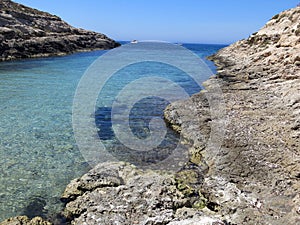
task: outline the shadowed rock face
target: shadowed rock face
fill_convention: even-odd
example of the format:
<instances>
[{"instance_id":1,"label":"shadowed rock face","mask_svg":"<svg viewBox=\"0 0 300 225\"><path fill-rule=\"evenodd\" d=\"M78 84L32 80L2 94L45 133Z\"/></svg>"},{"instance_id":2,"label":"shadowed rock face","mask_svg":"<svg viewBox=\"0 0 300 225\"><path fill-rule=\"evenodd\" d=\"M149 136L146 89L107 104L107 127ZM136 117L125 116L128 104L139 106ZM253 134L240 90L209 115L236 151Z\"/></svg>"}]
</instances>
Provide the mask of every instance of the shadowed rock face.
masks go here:
<instances>
[{"instance_id":1,"label":"shadowed rock face","mask_svg":"<svg viewBox=\"0 0 300 225\"><path fill-rule=\"evenodd\" d=\"M56 55L62 55L78 51L83 51L95 49L111 49L120 45L103 34L98 33L75 28L71 26L56 16L30 8L20 4L15 3L9 0L2 0L0 3L0 61L22 58L42 57Z\"/></svg>"}]
</instances>

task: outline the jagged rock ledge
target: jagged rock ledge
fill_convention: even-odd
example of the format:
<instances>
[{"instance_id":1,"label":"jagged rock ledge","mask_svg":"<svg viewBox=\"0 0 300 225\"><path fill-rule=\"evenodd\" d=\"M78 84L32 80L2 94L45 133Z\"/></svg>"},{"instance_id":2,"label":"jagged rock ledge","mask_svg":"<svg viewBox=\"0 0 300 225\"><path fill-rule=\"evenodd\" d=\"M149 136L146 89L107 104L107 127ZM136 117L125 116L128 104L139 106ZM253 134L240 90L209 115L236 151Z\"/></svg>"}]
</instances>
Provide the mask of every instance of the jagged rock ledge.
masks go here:
<instances>
[{"instance_id":1,"label":"jagged rock ledge","mask_svg":"<svg viewBox=\"0 0 300 225\"><path fill-rule=\"evenodd\" d=\"M70 54L79 51L85 51L97 49L110 49L118 46L120 44L102 34L72 27L60 18L51 14L27 7L9 0L2 0L0 3L0 61L24 58L28 58L43 57Z\"/></svg>"},{"instance_id":2,"label":"jagged rock ledge","mask_svg":"<svg viewBox=\"0 0 300 225\"><path fill-rule=\"evenodd\" d=\"M202 181L200 171L194 168L179 171L176 176L167 172L143 171L127 163L121 162L111 162L99 164L81 178L73 180L67 187L61 198L67 203L64 213L65 217L74 225L91 224L99 225L118 224L126 225L139 224L167 224L171 225L194 224L212 224L225 225L225 223L212 215L208 216L205 210L199 212L199 208L203 208L205 199L197 191Z\"/></svg>"},{"instance_id":3,"label":"jagged rock ledge","mask_svg":"<svg viewBox=\"0 0 300 225\"><path fill-rule=\"evenodd\" d=\"M263 29L249 38L236 43L220 51L211 58L218 66L218 74L205 83L207 90L193 96L189 100L173 103L165 111L165 119L193 145L190 150L191 156L190 162L175 174L164 172L142 171L129 164L120 162L100 164L80 178L73 180L66 189L62 197L66 204L64 214L72 224L151 224L155 225L162 224L172 225L211 224L217 225L234 224L299 224L300 202L300 148L299 144L300 130L300 82L298 56L300 48L299 32L300 8L295 8L275 16ZM207 95L217 84L222 90L226 113L223 119L218 120L211 114ZM210 134L213 127L225 130L224 137L218 135L214 140L223 141L221 146L215 145L207 146L207 139L214 135Z\"/></svg>"},{"instance_id":4,"label":"jagged rock ledge","mask_svg":"<svg viewBox=\"0 0 300 225\"><path fill-rule=\"evenodd\" d=\"M227 123L222 146L216 149L207 146L209 130L206 129L216 123L215 118L208 118L210 107L207 102L205 91L186 101L173 103L165 110L165 116L175 129L180 131L183 136L195 144L191 150L192 157L196 162L200 159L206 163L209 168L200 191L210 204L214 204L218 215L233 224L291 224L300 224L300 6L276 15L259 31L248 38L221 50L210 58L215 62L218 68L217 76L207 82L208 92L214 85L218 85L222 90L227 112L223 125Z\"/></svg>"},{"instance_id":5,"label":"jagged rock ledge","mask_svg":"<svg viewBox=\"0 0 300 225\"><path fill-rule=\"evenodd\" d=\"M142 171L126 163L115 163L101 164L82 177L71 182L63 195L63 200L67 202L64 214L72 224L157 224L179 225L184 224L299 224L300 202L300 159L299 155L300 119L300 84L298 56L299 52L299 34L300 8L295 8L277 15L262 29L248 39L236 43L220 51L212 57L218 66L218 74L205 83L206 89L187 100L171 104L165 111L165 119L192 144L190 162L174 175L164 172ZM216 117L219 113L211 114L208 96L214 100L214 94L210 95L216 85L221 89L226 113L223 118ZM215 142L208 146L206 141L210 138ZM218 132L210 134L214 131L224 130L223 136ZM222 141L222 145L213 144Z\"/></svg>"},{"instance_id":6,"label":"jagged rock ledge","mask_svg":"<svg viewBox=\"0 0 300 225\"><path fill-rule=\"evenodd\" d=\"M131 165L122 163L108 164L101 164L82 177L71 182L63 196L67 203L64 214L74 224L182 224L299 224L300 202L300 148L299 144L300 130L300 86L299 65L300 39L299 35L300 7L283 12L274 17L259 32L220 51L210 58L218 65L218 74L205 83L206 89L187 100L173 103L165 109L165 119L192 144L190 151L190 161L176 174L138 170ZM217 110L212 116L209 103L215 100L224 100L225 116ZM222 89L222 99L218 99L212 92L218 88ZM213 144L207 145L207 139L213 140ZM223 119L217 116L223 115Z\"/></svg>"}]
</instances>

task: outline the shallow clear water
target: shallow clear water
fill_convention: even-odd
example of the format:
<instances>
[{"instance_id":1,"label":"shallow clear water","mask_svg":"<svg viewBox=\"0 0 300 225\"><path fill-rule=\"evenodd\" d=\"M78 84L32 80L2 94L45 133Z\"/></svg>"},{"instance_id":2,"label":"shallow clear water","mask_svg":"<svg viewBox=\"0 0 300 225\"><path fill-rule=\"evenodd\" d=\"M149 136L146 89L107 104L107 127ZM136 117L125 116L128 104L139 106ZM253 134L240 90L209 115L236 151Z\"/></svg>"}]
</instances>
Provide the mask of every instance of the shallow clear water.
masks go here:
<instances>
[{"instance_id":1,"label":"shallow clear water","mask_svg":"<svg viewBox=\"0 0 300 225\"><path fill-rule=\"evenodd\" d=\"M0 63L0 163L0 220L13 216L24 214L31 216L40 215L51 217L60 211L62 206L59 199L62 192L70 180L81 175L90 168L81 155L75 143L72 128L72 103L77 84L87 68L98 57L106 51L96 51L87 53L80 53L69 56L7 62ZM144 69L144 73L150 72L163 73L168 77L173 77L176 81L185 87L190 95L199 91L199 87L185 76L172 68L166 67L162 69L162 65L152 63L130 66L121 71L108 82L107 88L102 91L99 97L95 117L96 124L100 128L99 135L118 157L123 160L137 162L133 153L127 154L120 143L115 139L111 126L110 115L110 96L130 80L123 74L138 74L139 69ZM147 122L152 116L162 115L162 110L169 103L161 99L149 98L142 100L136 104L131 113L131 127L134 133L141 138L147 136ZM224 46L212 45L187 44L183 46L192 50L202 58L212 54ZM165 149L172 148L172 144L177 137L171 130L161 148ZM214 70L213 64L208 62L209 67ZM151 156L144 160L156 160ZM129 79L137 79L134 75ZM122 153L118 154L119 149L122 149Z\"/></svg>"}]
</instances>

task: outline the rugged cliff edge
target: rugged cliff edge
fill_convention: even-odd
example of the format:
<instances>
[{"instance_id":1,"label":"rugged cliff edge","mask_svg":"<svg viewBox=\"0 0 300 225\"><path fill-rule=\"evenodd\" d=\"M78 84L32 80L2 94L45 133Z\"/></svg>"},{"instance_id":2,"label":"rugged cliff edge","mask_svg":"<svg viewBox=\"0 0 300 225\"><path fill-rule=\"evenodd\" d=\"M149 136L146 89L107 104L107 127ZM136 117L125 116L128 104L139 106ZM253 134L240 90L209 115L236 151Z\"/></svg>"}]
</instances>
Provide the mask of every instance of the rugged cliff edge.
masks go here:
<instances>
[{"instance_id":1,"label":"rugged cliff edge","mask_svg":"<svg viewBox=\"0 0 300 225\"><path fill-rule=\"evenodd\" d=\"M299 55L300 51L300 6L275 16L259 32L220 51L210 58L218 65L218 73L204 84L207 89L186 100L173 103L165 109L165 119L191 143L190 154L190 162L175 174L158 173L151 171L141 171L129 165L120 163L99 165L81 178L71 182L62 197L67 203L64 214L70 219L72 224L198 224L271 224L300 224L300 216L300 79ZM220 108L211 113L210 103L220 101ZM214 95L214 90L222 90L222 96ZM225 114L220 113L224 108Z\"/></svg>"},{"instance_id":2,"label":"rugged cliff edge","mask_svg":"<svg viewBox=\"0 0 300 225\"><path fill-rule=\"evenodd\" d=\"M300 76L299 54L300 50L300 7L283 12L274 17L259 32L220 51L210 58L218 65L218 74L205 83L206 90L199 93L184 101L172 103L165 111L165 119L192 144L190 151L190 161L175 174L153 171L142 171L129 164L120 162L100 164L80 178L73 180L66 189L62 197L66 204L64 215L69 219L71 224L102 224L193 225L260 224L273 225L286 224L291 225L300 224ZM222 101L226 114L211 113L209 103L213 100ZM223 91L222 97L211 94L217 85ZM23 224L23 223L2 223L4 224ZM210 137L213 143L207 144ZM221 130L225 132L210 133Z\"/></svg>"},{"instance_id":3,"label":"rugged cliff edge","mask_svg":"<svg viewBox=\"0 0 300 225\"><path fill-rule=\"evenodd\" d=\"M208 90L217 83L222 90L226 107L227 115L224 119L227 123L222 146L218 149L207 149L206 142L200 142L194 139L205 126L214 123L214 119L208 120L203 120L209 112L209 107L201 98L205 99L205 91L186 101L175 103L169 106L165 113L167 120L187 138L195 142L194 148L191 155L201 155L204 161L208 164L209 168L202 186L201 191L208 201L218 207L212 211L234 224L300 224L300 6L273 17L262 29L248 38L221 50L210 58L218 65L218 75L207 83ZM187 126L191 121L195 122L194 126Z\"/></svg>"},{"instance_id":4,"label":"rugged cliff edge","mask_svg":"<svg viewBox=\"0 0 300 225\"><path fill-rule=\"evenodd\" d=\"M9 0L1 0L0 5L0 61L22 58L42 57L56 55L62 55L79 51L98 49L111 49L120 45L103 34L98 33L75 28L65 22L58 17L45 12L30 8L20 4L15 3Z\"/></svg>"}]
</instances>

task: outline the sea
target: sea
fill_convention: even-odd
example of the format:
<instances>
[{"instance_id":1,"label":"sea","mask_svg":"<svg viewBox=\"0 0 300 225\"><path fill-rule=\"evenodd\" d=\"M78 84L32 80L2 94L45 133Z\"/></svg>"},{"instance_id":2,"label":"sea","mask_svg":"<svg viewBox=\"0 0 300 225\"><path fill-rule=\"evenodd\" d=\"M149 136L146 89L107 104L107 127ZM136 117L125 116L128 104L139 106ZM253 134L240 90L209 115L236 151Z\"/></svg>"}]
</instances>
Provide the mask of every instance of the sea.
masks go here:
<instances>
[{"instance_id":1,"label":"sea","mask_svg":"<svg viewBox=\"0 0 300 225\"><path fill-rule=\"evenodd\" d=\"M63 206L60 197L68 183L73 179L79 177L91 169L91 165L84 156L77 145L72 124L72 110L75 94L80 80L96 59L110 52L98 49L97 51L83 52L65 56L34 59L18 60L0 63L0 182L0 221L13 216L26 215L30 217L39 216L52 220L57 217ZM90 115L96 126L98 136L96 136L117 159L139 165L155 163L162 157L158 152L164 152L168 155L178 140L178 134L167 127L166 138L153 154L138 156L119 141L112 128L112 101L123 86L140 78L140 73L146 77L150 74L168 79L172 79L178 86L182 86L189 96L200 91L201 87L183 71L161 63L147 61L136 65L130 65L123 69L118 71L108 80L99 94L96 102L95 113ZM152 118L163 117L163 110L170 102L160 98L150 96L136 101L129 114L129 126L134 135L142 140L150 135L149 125ZM226 45L194 44L176 44L190 51L202 60L212 72L216 72L215 64L205 59ZM202 74L206 80L211 74ZM135 96L135 88L130 93ZM123 46L128 42L122 42Z\"/></svg>"}]
</instances>

